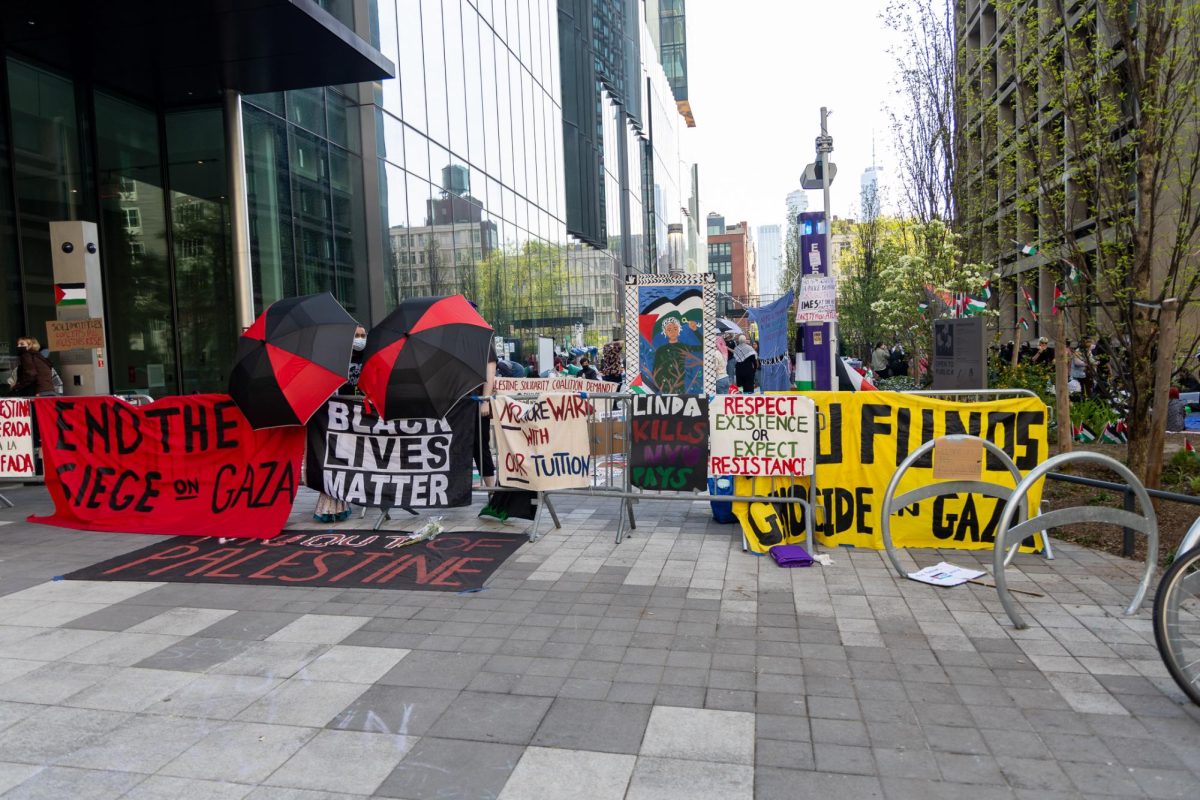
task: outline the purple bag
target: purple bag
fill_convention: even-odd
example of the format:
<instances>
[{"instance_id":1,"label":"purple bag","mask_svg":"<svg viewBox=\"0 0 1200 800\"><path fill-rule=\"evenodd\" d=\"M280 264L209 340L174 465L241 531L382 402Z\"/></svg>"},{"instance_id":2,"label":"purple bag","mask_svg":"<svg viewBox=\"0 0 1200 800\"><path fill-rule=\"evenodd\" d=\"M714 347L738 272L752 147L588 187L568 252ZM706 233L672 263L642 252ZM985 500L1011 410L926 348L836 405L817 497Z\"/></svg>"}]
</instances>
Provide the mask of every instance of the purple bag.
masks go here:
<instances>
[{"instance_id":1,"label":"purple bag","mask_svg":"<svg viewBox=\"0 0 1200 800\"><path fill-rule=\"evenodd\" d=\"M813 565L813 559L801 545L778 545L769 549L771 556L780 567L806 567Z\"/></svg>"}]
</instances>

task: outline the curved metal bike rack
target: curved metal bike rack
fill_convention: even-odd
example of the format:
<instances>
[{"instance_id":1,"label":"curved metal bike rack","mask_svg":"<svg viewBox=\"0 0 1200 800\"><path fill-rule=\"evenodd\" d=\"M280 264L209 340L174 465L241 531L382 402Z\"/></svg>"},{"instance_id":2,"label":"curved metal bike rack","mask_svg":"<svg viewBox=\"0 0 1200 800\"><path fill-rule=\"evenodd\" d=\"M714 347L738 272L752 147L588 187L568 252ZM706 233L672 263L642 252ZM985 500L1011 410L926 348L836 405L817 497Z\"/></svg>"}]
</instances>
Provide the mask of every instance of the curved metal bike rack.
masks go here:
<instances>
[{"instance_id":1,"label":"curved metal bike rack","mask_svg":"<svg viewBox=\"0 0 1200 800\"><path fill-rule=\"evenodd\" d=\"M1180 543L1176 550L1176 558L1180 557L1192 549L1200 545L1200 518L1198 518L1191 526Z\"/></svg>"},{"instance_id":2,"label":"curved metal bike rack","mask_svg":"<svg viewBox=\"0 0 1200 800\"><path fill-rule=\"evenodd\" d=\"M931 483L908 492L898 497L893 497L903 476L922 456L929 452L941 441L972 441L978 443L989 453L997 457L1013 476L1018 487L1022 479L1020 470L1004 450L995 444L980 437L964 434L953 434L936 438L922 445L906 457L896 469L884 493L881 508L881 532L887 554L899 577L906 577L906 573L899 562L891 536L890 521L894 508L899 510L923 500L943 495L963 493L979 494L1008 501L1016 490L1002 485L981 480L962 480ZM1019 507L1023 517L1028 517L1026 497L1022 494ZM1013 546L1004 563L1010 561L1021 545L1019 541ZM1006 513L1014 507L1011 503L1006 506Z\"/></svg>"},{"instance_id":3,"label":"curved metal bike rack","mask_svg":"<svg viewBox=\"0 0 1200 800\"><path fill-rule=\"evenodd\" d=\"M1102 465L1124 478L1136 496L1143 514L1104 507L1081 506L1051 511L1011 527L1016 507L1012 502L1006 507L998 525L993 552L993 577L1002 606L1017 629L1028 627L1016 608L1008 590L1004 570L1007 560L1002 557L1004 543L1014 537L1018 543L1031 534L1070 524L1085 523L1100 523L1122 526L1144 533L1148 539L1146 567L1133 601L1124 612L1127 616L1135 614L1143 601L1153 577L1158 551L1158 530L1156 513L1145 488L1128 467L1110 456L1084 451L1056 455L1030 471L1013 490L1012 496L1024 503L1030 489L1048 473L1067 463L1088 462Z\"/></svg>"}]
</instances>

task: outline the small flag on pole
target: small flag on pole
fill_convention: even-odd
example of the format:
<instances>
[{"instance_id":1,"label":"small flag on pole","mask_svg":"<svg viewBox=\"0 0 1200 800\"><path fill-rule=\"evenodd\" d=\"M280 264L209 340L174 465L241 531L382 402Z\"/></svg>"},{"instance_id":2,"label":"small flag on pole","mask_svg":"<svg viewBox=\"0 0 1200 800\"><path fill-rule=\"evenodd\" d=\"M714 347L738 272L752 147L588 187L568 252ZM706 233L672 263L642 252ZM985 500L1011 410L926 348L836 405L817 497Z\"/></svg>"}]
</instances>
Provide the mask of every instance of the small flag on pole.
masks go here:
<instances>
[{"instance_id":1,"label":"small flag on pole","mask_svg":"<svg viewBox=\"0 0 1200 800\"><path fill-rule=\"evenodd\" d=\"M970 298L966 304L966 315L975 315L986 311L987 305L986 301Z\"/></svg>"},{"instance_id":2,"label":"small flag on pole","mask_svg":"<svg viewBox=\"0 0 1200 800\"><path fill-rule=\"evenodd\" d=\"M1076 431L1076 440L1085 443L1094 442L1096 438L1095 434L1082 423Z\"/></svg>"},{"instance_id":3,"label":"small flag on pole","mask_svg":"<svg viewBox=\"0 0 1200 800\"><path fill-rule=\"evenodd\" d=\"M1019 317L1019 323L1022 328L1027 331L1029 330L1029 325L1024 317Z\"/></svg>"},{"instance_id":4,"label":"small flag on pole","mask_svg":"<svg viewBox=\"0 0 1200 800\"><path fill-rule=\"evenodd\" d=\"M1067 302L1067 298L1061 290L1056 284L1054 292L1054 299L1053 303L1052 314L1057 314L1061 308L1065 308Z\"/></svg>"},{"instance_id":5,"label":"small flag on pole","mask_svg":"<svg viewBox=\"0 0 1200 800\"><path fill-rule=\"evenodd\" d=\"M61 283L55 285L55 302L56 306L79 306L86 305L87 301L86 294L86 288L84 283Z\"/></svg>"},{"instance_id":6,"label":"small flag on pole","mask_svg":"<svg viewBox=\"0 0 1200 800\"><path fill-rule=\"evenodd\" d=\"M984 281L982 288L982 292L984 300L989 300L992 295L990 279Z\"/></svg>"},{"instance_id":7,"label":"small flag on pole","mask_svg":"<svg viewBox=\"0 0 1200 800\"><path fill-rule=\"evenodd\" d=\"M1071 264L1069 275L1069 281L1073 284L1077 284L1079 281L1079 274L1074 264Z\"/></svg>"},{"instance_id":8,"label":"small flag on pole","mask_svg":"<svg viewBox=\"0 0 1200 800\"><path fill-rule=\"evenodd\" d=\"M1021 249L1022 255L1027 256L1032 256L1037 255L1038 251L1038 247L1034 244L1028 243L1023 245Z\"/></svg>"},{"instance_id":9,"label":"small flag on pole","mask_svg":"<svg viewBox=\"0 0 1200 800\"><path fill-rule=\"evenodd\" d=\"M1034 318L1036 319L1038 314L1037 305L1035 301L1026 288L1022 286L1022 292Z\"/></svg>"},{"instance_id":10,"label":"small flag on pole","mask_svg":"<svg viewBox=\"0 0 1200 800\"><path fill-rule=\"evenodd\" d=\"M1185 438L1184 451L1194 456L1196 455L1196 451L1191 443L1190 439Z\"/></svg>"},{"instance_id":11,"label":"small flag on pole","mask_svg":"<svg viewBox=\"0 0 1200 800\"><path fill-rule=\"evenodd\" d=\"M930 305L926 302L920 302L917 307L920 313L924 314L928 309Z\"/></svg>"}]
</instances>

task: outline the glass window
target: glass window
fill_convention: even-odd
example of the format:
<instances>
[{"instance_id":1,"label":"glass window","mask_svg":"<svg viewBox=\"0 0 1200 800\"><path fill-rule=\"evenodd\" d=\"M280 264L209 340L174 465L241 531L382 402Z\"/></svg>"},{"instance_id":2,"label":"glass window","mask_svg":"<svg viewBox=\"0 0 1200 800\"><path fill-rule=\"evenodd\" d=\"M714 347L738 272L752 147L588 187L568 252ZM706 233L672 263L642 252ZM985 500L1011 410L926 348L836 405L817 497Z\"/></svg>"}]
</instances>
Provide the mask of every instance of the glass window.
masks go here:
<instances>
[{"instance_id":1,"label":"glass window","mask_svg":"<svg viewBox=\"0 0 1200 800\"><path fill-rule=\"evenodd\" d=\"M483 119L483 83L481 73L480 20L466 0L461 0L463 19L463 52L465 75L465 92L467 135L467 151L463 154L475 167L484 168L486 161L483 141L487 135Z\"/></svg>"},{"instance_id":2,"label":"glass window","mask_svg":"<svg viewBox=\"0 0 1200 800\"><path fill-rule=\"evenodd\" d=\"M244 139L246 155L247 200L251 239L250 244L256 307L259 311L279 299L297 294L292 225L292 208L286 123L282 120L248 107L244 114Z\"/></svg>"},{"instance_id":3,"label":"glass window","mask_svg":"<svg viewBox=\"0 0 1200 800\"><path fill-rule=\"evenodd\" d=\"M360 272L365 275L366 259L365 220L361 158L335 147L330 147L332 221L334 234L334 255L336 262L336 295L350 314L359 314L368 310L367 281L358 279Z\"/></svg>"},{"instance_id":4,"label":"glass window","mask_svg":"<svg viewBox=\"0 0 1200 800\"><path fill-rule=\"evenodd\" d=\"M15 342L18 337L25 335L22 287L18 256L14 210L10 188L13 184L9 160L5 126L0 123L0 295L4 296L0 303L0 371L9 369L15 362Z\"/></svg>"},{"instance_id":5,"label":"glass window","mask_svg":"<svg viewBox=\"0 0 1200 800\"><path fill-rule=\"evenodd\" d=\"M466 104L466 86L464 65L462 25L459 0L444 0L443 6L446 76L446 94L449 124L449 139L444 141L453 152L465 159L468 154Z\"/></svg>"},{"instance_id":6,"label":"glass window","mask_svg":"<svg viewBox=\"0 0 1200 800\"><path fill-rule=\"evenodd\" d=\"M101 185L100 232L106 291L110 306L121 311L106 316L113 391L117 392L136 391L158 397L179 392L173 306L174 289L171 280L157 117L154 112L98 92L95 96L97 177ZM120 192L121 185L134 186L135 192Z\"/></svg>"},{"instance_id":7,"label":"glass window","mask_svg":"<svg viewBox=\"0 0 1200 800\"><path fill-rule=\"evenodd\" d=\"M349 97L334 89L330 88L326 90L328 125L328 138L330 142L356 153L361 153L361 139L357 105Z\"/></svg>"},{"instance_id":8,"label":"glass window","mask_svg":"<svg viewBox=\"0 0 1200 800\"><path fill-rule=\"evenodd\" d=\"M228 310L233 306L232 263L230 252L230 223L227 196L226 167L221 108L167 113L165 120L171 209L172 238L174 243L181 383L183 393L226 391L229 369L234 361L238 331Z\"/></svg>"},{"instance_id":9,"label":"glass window","mask_svg":"<svg viewBox=\"0 0 1200 800\"><path fill-rule=\"evenodd\" d=\"M422 0L421 22L424 53L425 82L427 89L426 103L428 112L428 123L427 132L432 139L444 145L448 143L448 127L445 52L442 24L442 0Z\"/></svg>"},{"instance_id":10,"label":"glass window","mask_svg":"<svg viewBox=\"0 0 1200 800\"><path fill-rule=\"evenodd\" d=\"M325 141L304 131L292 128L289 132L292 196L298 292L302 295L328 291L336 293L334 259L330 201L330 179L327 146Z\"/></svg>"},{"instance_id":11,"label":"glass window","mask_svg":"<svg viewBox=\"0 0 1200 800\"><path fill-rule=\"evenodd\" d=\"M83 217L87 192L80 165L79 141L73 83L48 72L11 59L7 62L14 159L12 168L20 217L19 225L25 295L25 333L44 338L45 322L56 317L53 292L53 276L48 223L53 220L74 220Z\"/></svg>"}]
</instances>

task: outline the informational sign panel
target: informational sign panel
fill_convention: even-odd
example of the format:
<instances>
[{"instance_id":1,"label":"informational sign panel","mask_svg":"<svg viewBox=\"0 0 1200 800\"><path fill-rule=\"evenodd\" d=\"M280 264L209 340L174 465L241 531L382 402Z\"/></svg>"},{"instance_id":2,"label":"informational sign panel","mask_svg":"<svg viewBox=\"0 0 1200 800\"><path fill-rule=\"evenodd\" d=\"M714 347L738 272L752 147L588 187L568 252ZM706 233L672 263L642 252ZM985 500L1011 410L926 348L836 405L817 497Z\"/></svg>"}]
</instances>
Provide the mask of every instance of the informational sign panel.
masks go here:
<instances>
[{"instance_id":1,"label":"informational sign panel","mask_svg":"<svg viewBox=\"0 0 1200 800\"><path fill-rule=\"evenodd\" d=\"M836 308L837 288L837 278L815 274L801 276L800 291L796 304L796 322L803 323L834 322L837 318Z\"/></svg>"},{"instance_id":2,"label":"informational sign panel","mask_svg":"<svg viewBox=\"0 0 1200 800\"><path fill-rule=\"evenodd\" d=\"M812 474L815 461L816 416L813 401L805 396L792 394L773 395L718 395L710 402L710 444L709 473L713 475L801 477Z\"/></svg>"},{"instance_id":3,"label":"informational sign panel","mask_svg":"<svg viewBox=\"0 0 1200 800\"><path fill-rule=\"evenodd\" d=\"M47 347L54 352L79 349L104 348L105 342L103 320L98 318L76 320L47 320Z\"/></svg>"},{"instance_id":4,"label":"informational sign panel","mask_svg":"<svg viewBox=\"0 0 1200 800\"><path fill-rule=\"evenodd\" d=\"M494 381L494 394L552 393L567 392L608 393L617 391L617 384L604 381L596 381L573 377L533 378L510 378L496 377Z\"/></svg>"},{"instance_id":5,"label":"informational sign panel","mask_svg":"<svg viewBox=\"0 0 1200 800\"><path fill-rule=\"evenodd\" d=\"M985 320L981 317L968 317L959 319L934 320L933 343L933 389L960 390L987 389L987 370Z\"/></svg>"},{"instance_id":6,"label":"informational sign panel","mask_svg":"<svg viewBox=\"0 0 1200 800\"><path fill-rule=\"evenodd\" d=\"M36 476L30 400L3 398L0 402L0 478L28 479Z\"/></svg>"}]
</instances>

